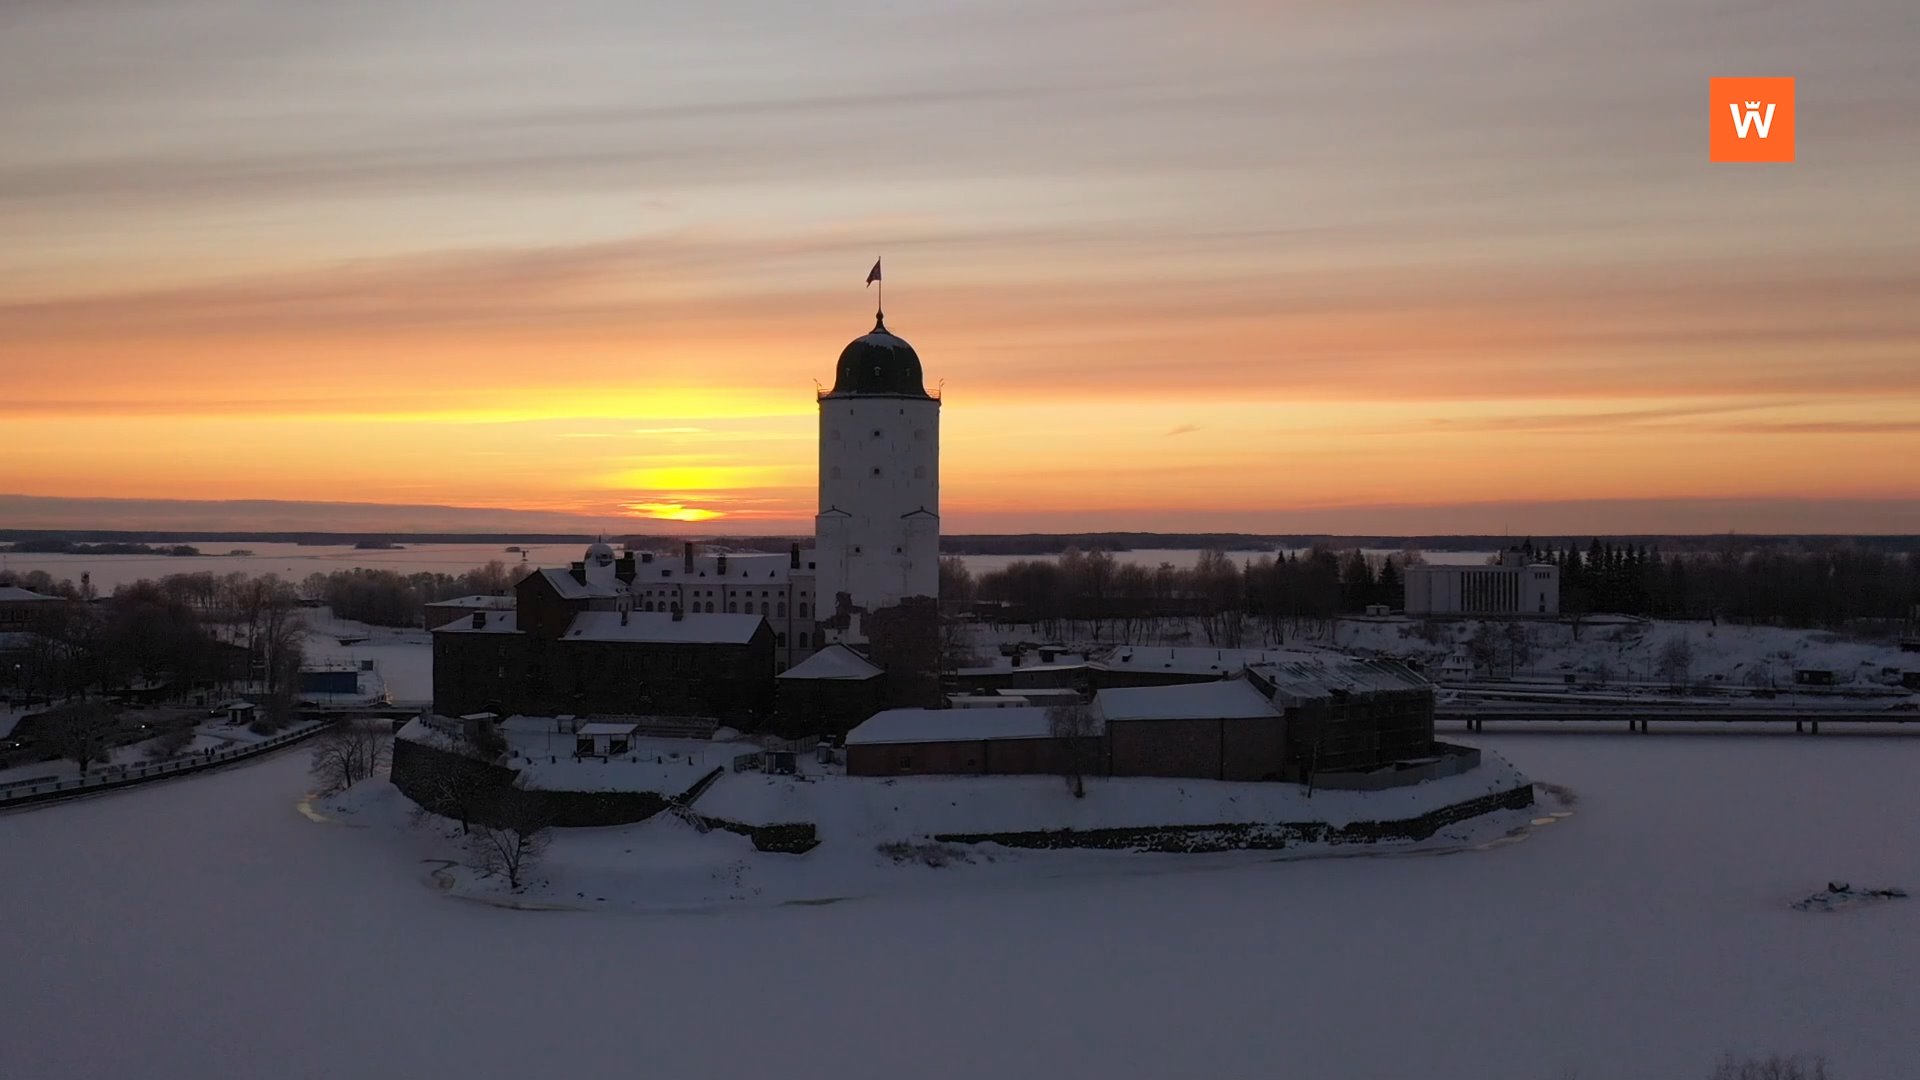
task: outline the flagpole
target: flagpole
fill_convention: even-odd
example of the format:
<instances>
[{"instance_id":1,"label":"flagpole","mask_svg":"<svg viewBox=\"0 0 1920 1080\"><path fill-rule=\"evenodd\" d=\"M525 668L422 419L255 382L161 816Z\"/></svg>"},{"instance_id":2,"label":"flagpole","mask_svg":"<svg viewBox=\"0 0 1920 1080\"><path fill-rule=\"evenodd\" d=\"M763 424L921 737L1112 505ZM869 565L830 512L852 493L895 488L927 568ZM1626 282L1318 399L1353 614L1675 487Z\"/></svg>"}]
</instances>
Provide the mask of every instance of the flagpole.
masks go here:
<instances>
[{"instance_id":1,"label":"flagpole","mask_svg":"<svg viewBox=\"0 0 1920 1080\"><path fill-rule=\"evenodd\" d=\"M877 297L876 323L883 322L884 314L884 275L880 257L876 257L876 268L880 268L882 271L876 283L879 287Z\"/></svg>"}]
</instances>

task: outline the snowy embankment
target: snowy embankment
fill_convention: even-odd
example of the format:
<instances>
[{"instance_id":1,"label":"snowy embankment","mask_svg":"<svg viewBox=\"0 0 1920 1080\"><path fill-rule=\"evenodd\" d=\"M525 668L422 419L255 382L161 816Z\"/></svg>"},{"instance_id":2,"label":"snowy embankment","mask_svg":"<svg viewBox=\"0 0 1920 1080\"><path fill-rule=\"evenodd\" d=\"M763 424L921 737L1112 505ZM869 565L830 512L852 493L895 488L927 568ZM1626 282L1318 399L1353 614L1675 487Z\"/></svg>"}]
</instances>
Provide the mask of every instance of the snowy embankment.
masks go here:
<instances>
[{"instance_id":1,"label":"snowy embankment","mask_svg":"<svg viewBox=\"0 0 1920 1080\"><path fill-rule=\"evenodd\" d=\"M1294 785L1132 780L1090 783L1088 799L1076 801L1059 778L916 778L893 781L838 777L808 783L750 775L732 777L729 812L745 812L751 799L771 813L799 812L789 787L816 792L811 808L822 816L819 845L801 856L757 851L749 838L720 829L704 831L671 812L630 825L549 830L545 848L522 890L473 869L460 826L439 817L420 820L411 803L384 779L315 803L318 816L369 828L384 841L431 865L434 882L455 897L509 907L663 912L710 909L741 904L818 904L860 897L1003 888L1036 881L1148 873L1334 855L1431 853L1476 848L1520 834L1537 811L1506 809L1448 825L1425 840L1370 844L1288 843L1285 850L1233 850L1175 856L1106 850L1018 850L992 843L954 844L927 839L950 830L1017 831L1073 822L1086 829L1147 821L1152 810L1169 825L1323 820L1333 824L1410 817L1526 782L1509 764L1498 763L1469 774L1390 793L1323 793L1310 800ZM998 797L1003 807L959 814L955 802L983 803ZM697 810L716 814L703 797Z\"/></svg>"},{"instance_id":2,"label":"snowy embankment","mask_svg":"<svg viewBox=\"0 0 1920 1080\"><path fill-rule=\"evenodd\" d=\"M1339 826L1362 822L1406 820L1467 801L1527 786L1528 780L1501 756L1486 751L1480 767L1459 775L1401 788L1372 792L1322 790L1309 795L1302 785L1274 782L1231 782L1133 777L1087 779L1085 798L1076 798L1062 778L1052 776L916 777L884 778L838 776L799 778L746 773L726 775L697 802L700 814L750 825L811 822L823 840L897 841L944 835L1008 833L1066 829L1078 830L1310 822Z\"/></svg>"},{"instance_id":3,"label":"snowy embankment","mask_svg":"<svg viewBox=\"0 0 1920 1080\"><path fill-rule=\"evenodd\" d=\"M1682 681L1740 687L1793 687L1796 669L1832 671L1838 688L1885 689L1890 679L1883 672L1920 669L1920 656L1901 652L1896 643L1860 641L1825 631L1758 626L1595 617L1579 627L1567 621L1530 621L1515 623L1526 633L1529 656L1514 667L1516 676L1573 676L1612 683L1669 682L1661 662L1672 642L1685 642L1691 657ZM1419 660L1432 665L1463 651L1481 624L1475 619L1432 623L1433 641L1421 619L1342 619L1332 642L1341 648Z\"/></svg>"}]
</instances>

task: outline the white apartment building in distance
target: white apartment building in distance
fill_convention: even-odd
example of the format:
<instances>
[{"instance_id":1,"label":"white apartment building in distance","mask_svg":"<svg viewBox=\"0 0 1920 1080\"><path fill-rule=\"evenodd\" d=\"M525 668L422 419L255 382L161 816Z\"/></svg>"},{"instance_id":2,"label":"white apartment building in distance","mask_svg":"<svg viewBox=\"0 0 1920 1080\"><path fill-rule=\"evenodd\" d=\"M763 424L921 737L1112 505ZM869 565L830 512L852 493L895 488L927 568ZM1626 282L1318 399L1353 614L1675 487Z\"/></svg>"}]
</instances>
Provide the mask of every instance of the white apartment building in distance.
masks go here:
<instances>
[{"instance_id":1,"label":"white apartment building in distance","mask_svg":"<svg viewBox=\"0 0 1920 1080\"><path fill-rule=\"evenodd\" d=\"M1413 565L1404 569L1406 615L1558 615L1560 608L1559 568L1549 563L1531 562L1523 552L1512 550L1502 553L1497 562L1484 565Z\"/></svg>"}]
</instances>

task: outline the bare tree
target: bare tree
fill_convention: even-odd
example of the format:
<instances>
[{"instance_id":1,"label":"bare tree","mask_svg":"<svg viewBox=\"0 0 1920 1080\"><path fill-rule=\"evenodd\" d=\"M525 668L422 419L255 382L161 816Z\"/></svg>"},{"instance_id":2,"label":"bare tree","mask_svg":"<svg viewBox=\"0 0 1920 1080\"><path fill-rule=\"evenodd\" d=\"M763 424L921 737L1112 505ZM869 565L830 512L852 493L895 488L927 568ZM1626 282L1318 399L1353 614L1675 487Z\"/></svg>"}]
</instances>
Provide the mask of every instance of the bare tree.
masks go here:
<instances>
[{"instance_id":1,"label":"bare tree","mask_svg":"<svg viewBox=\"0 0 1920 1080\"><path fill-rule=\"evenodd\" d=\"M1690 640L1683 636L1670 639L1661 650L1658 660L1658 673L1668 681L1669 687L1677 690L1685 684L1689 676L1694 657Z\"/></svg>"},{"instance_id":2,"label":"bare tree","mask_svg":"<svg viewBox=\"0 0 1920 1080\"><path fill-rule=\"evenodd\" d=\"M1061 744L1059 761L1061 774L1071 787L1076 798L1085 797L1084 777L1093 766L1100 726L1090 707L1083 703L1049 705L1047 712L1051 736Z\"/></svg>"},{"instance_id":3,"label":"bare tree","mask_svg":"<svg viewBox=\"0 0 1920 1080\"><path fill-rule=\"evenodd\" d=\"M110 738L118 727L118 716L112 708L102 703L84 701L43 713L39 721L46 726L48 744L63 758L75 761L84 776L90 763L105 761L110 749Z\"/></svg>"},{"instance_id":4,"label":"bare tree","mask_svg":"<svg viewBox=\"0 0 1920 1080\"><path fill-rule=\"evenodd\" d=\"M1532 640L1526 625L1518 620L1507 623L1504 632L1504 651L1506 655L1510 675L1517 674L1517 667L1531 663L1532 653Z\"/></svg>"},{"instance_id":5,"label":"bare tree","mask_svg":"<svg viewBox=\"0 0 1920 1080\"><path fill-rule=\"evenodd\" d=\"M975 645L974 621L962 616L954 615L942 615L940 622L940 659L941 671L952 673L963 667L979 666L982 662Z\"/></svg>"},{"instance_id":6,"label":"bare tree","mask_svg":"<svg viewBox=\"0 0 1920 1080\"><path fill-rule=\"evenodd\" d=\"M1709 1080L1831 1080L1823 1057L1804 1058L1799 1055L1783 1056L1775 1054L1764 1058L1737 1059L1729 1053L1720 1060Z\"/></svg>"},{"instance_id":7,"label":"bare tree","mask_svg":"<svg viewBox=\"0 0 1920 1080\"><path fill-rule=\"evenodd\" d=\"M148 742L143 752L148 760L160 761L181 755L195 738L195 728L189 725L174 728Z\"/></svg>"},{"instance_id":8,"label":"bare tree","mask_svg":"<svg viewBox=\"0 0 1920 1080\"><path fill-rule=\"evenodd\" d=\"M390 762L391 738L381 730L379 722L368 720L342 720L316 738L312 752L310 771L320 794L333 794L371 777Z\"/></svg>"},{"instance_id":9,"label":"bare tree","mask_svg":"<svg viewBox=\"0 0 1920 1080\"><path fill-rule=\"evenodd\" d=\"M518 780L512 787L499 792L486 808L486 812L472 823L466 842L469 866L485 875L503 875L512 890L522 888L527 873L538 860L548 843L550 820Z\"/></svg>"},{"instance_id":10,"label":"bare tree","mask_svg":"<svg viewBox=\"0 0 1920 1080\"><path fill-rule=\"evenodd\" d=\"M1468 652L1476 669L1484 669L1489 675L1493 674L1500 658L1501 650L1501 642L1490 622L1482 621L1477 624L1473 633L1466 643Z\"/></svg>"}]
</instances>

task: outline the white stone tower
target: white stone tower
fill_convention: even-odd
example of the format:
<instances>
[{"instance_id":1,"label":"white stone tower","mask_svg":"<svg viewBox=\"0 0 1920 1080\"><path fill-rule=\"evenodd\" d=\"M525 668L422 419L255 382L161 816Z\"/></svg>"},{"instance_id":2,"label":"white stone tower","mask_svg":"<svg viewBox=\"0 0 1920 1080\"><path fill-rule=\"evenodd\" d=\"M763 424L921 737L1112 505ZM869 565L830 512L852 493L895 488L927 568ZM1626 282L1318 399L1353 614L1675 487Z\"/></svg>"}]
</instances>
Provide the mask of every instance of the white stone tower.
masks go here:
<instances>
[{"instance_id":1,"label":"white stone tower","mask_svg":"<svg viewBox=\"0 0 1920 1080\"><path fill-rule=\"evenodd\" d=\"M817 596L824 641L865 642L861 616L913 597L938 598L940 400L924 388L920 361L910 344L886 330L883 313L877 313L874 330L850 343L840 355L833 389L820 395L819 513L816 519ZM850 603L843 626L838 596L845 593Z\"/></svg>"}]
</instances>

